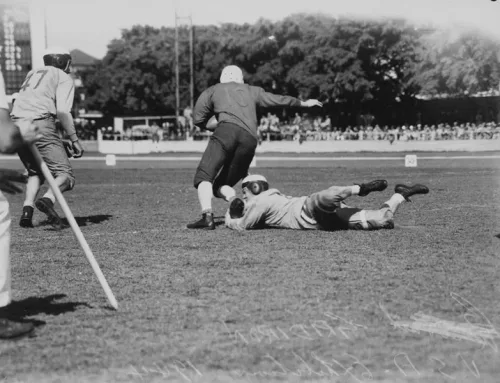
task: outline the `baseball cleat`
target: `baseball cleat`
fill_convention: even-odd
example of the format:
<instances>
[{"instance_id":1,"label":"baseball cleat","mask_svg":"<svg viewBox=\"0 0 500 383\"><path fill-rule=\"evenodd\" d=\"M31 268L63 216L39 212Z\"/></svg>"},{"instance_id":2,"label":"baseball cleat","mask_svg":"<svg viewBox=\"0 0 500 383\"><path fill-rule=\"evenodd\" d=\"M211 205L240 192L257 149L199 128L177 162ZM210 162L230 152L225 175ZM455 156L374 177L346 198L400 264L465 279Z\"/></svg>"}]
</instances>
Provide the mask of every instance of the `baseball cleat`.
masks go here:
<instances>
[{"instance_id":1,"label":"baseball cleat","mask_svg":"<svg viewBox=\"0 0 500 383\"><path fill-rule=\"evenodd\" d=\"M202 218L197 221L194 222L187 225L188 230L189 229L198 229L211 230L215 230L215 225L213 215L213 213L202 213Z\"/></svg>"},{"instance_id":2,"label":"baseball cleat","mask_svg":"<svg viewBox=\"0 0 500 383\"><path fill-rule=\"evenodd\" d=\"M47 197L42 197L36 201L35 206L42 212L47 215L49 223L56 229L62 229L63 225L62 221L57 212L55 211L53 202Z\"/></svg>"},{"instance_id":3,"label":"baseball cleat","mask_svg":"<svg viewBox=\"0 0 500 383\"><path fill-rule=\"evenodd\" d=\"M395 193L401 194L405 199L406 201L411 202L410 197L417 194L425 194L429 193L429 189L427 186L420 184L416 184L412 186L408 186L403 184L399 184L395 186Z\"/></svg>"},{"instance_id":4,"label":"baseball cleat","mask_svg":"<svg viewBox=\"0 0 500 383\"><path fill-rule=\"evenodd\" d=\"M388 185L387 181L385 180L377 180L361 184L360 187L359 196L366 196L370 193L376 191L382 191L386 189Z\"/></svg>"},{"instance_id":5,"label":"baseball cleat","mask_svg":"<svg viewBox=\"0 0 500 383\"><path fill-rule=\"evenodd\" d=\"M33 228L33 224L32 221L34 209L32 206L24 206L23 209L22 216L19 223L21 227L26 228Z\"/></svg>"}]
</instances>

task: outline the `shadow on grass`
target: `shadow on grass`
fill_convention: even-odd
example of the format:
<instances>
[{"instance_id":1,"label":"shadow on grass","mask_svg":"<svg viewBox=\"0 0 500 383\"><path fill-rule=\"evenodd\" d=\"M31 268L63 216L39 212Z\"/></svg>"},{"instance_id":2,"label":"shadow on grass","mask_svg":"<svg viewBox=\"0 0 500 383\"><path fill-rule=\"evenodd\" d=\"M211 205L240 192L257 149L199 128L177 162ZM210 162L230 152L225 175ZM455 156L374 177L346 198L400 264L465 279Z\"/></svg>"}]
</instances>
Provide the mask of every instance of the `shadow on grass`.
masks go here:
<instances>
[{"instance_id":1,"label":"shadow on grass","mask_svg":"<svg viewBox=\"0 0 500 383\"><path fill-rule=\"evenodd\" d=\"M103 222L107 221L114 216L107 214L102 214L98 215L94 215L82 217L74 217L79 227L87 226L87 224L99 224ZM58 228L54 228L48 219L39 224L39 226L50 226L54 230L58 230ZM61 229L69 228L70 226L66 217L61 219L63 226Z\"/></svg>"},{"instance_id":2,"label":"shadow on grass","mask_svg":"<svg viewBox=\"0 0 500 383\"><path fill-rule=\"evenodd\" d=\"M74 312L80 306L93 307L83 302L68 302L58 303L56 301L67 297L63 294L54 294L44 297L31 297L18 301L14 301L6 307L1 310L3 316L11 320L18 321L22 321L28 317L40 314L54 315L58 315L69 312ZM36 327L46 323L44 321L29 319Z\"/></svg>"},{"instance_id":3,"label":"shadow on grass","mask_svg":"<svg viewBox=\"0 0 500 383\"><path fill-rule=\"evenodd\" d=\"M500 239L500 234L496 234L498 235L495 235L496 238Z\"/></svg>"},{"instance_id":4,"label":"shadow on grass","mask_svg":"<svg viewBox=\"0 0 500 383\"><path fill-rule=\"evenodd\" d=\"M99 224L103 222L108 221L112 216L113 215L105 214L101 214L99 215L95 215L83 217L75 217L76 223L77 221L78 226L82 227L83 226L87 226L87 224ZM64 225L68 225L69 227L69 221L65 218L63 218L62 221Z\"/></svg>"}]
</instances>

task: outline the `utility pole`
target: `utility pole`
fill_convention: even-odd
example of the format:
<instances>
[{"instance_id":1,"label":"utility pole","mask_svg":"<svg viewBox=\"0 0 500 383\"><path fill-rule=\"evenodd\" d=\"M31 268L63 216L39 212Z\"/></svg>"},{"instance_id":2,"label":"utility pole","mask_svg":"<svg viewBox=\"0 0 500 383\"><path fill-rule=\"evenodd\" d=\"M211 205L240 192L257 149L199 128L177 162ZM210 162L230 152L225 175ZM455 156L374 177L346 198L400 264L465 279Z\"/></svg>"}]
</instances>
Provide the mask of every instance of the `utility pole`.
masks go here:
<instances>
[{"instance_id":1,"label":"utility pole","mask_svg":"<svg viewBox=\"0 0 500 383\"><path fill-rule=\"evenodd\" d=\"M176 86L176 116L178 119L180 110L181 98L181 88L187 88L187 86L181 86L180 81L181 76L180 74L181 68L179 54L179 43L183 42L179 35L179 21L188 20L189 24L189 37L188 35L189 43L189 86L190 100L189 105L193 111L194 105L194 33L194 29L191 15L184 17L179 16L176 8L175 13L175 64Z\"/></svg>"},{"instance_id":2,"label":"utility pole","mask_svg":"<svg viewBox=\"0 0 500 383\"><path fill-rule=\"evenodd\" d=\"M179 60L179 46L178 25L178 21L177 10L175 10L175 74L176 80L175 78L176 84L175 88L176 96L176 108L175 110L176 120L175 124L178 125L179 118L180 102L180 91L179 86L180 88Z\"/></svg>"},{"instance_id":3,"label":"utility pole","mask_svg":"<svg viewBox=\"0 0 500 383\"><path fill-rule=\"evenodd\" d=\"M189 32L190 40L190 92L190 105L192 112L194 109L194 30L192 21L192 17L191 16L189 17L190 23L190 34Z\"/></svg>"}]
</instances>

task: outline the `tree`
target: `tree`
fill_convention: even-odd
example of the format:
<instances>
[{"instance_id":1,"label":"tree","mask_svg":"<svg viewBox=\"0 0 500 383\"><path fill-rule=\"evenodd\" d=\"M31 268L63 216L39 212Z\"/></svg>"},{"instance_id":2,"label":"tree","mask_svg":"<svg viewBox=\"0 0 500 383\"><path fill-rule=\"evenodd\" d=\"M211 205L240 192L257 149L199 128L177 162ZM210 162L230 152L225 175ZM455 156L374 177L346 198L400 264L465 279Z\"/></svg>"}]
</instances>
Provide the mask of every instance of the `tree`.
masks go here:
<instances>
[{"instance_id":1,"label":"tree","mask_svg":"<svg viewBox=\"0 0 500 383\"><path fill-rule=\"evenodd\" d=\"M425 44L427 48L424 53L424 59L420 67L420 73L417 78L422 88L423 93L433 96L443 94L450 96L458 96L471 95L478 92L486 92L497 88L500 81L500 61L498 55L500 51L500 43L489 38L470 32L463 33L447 30L440 30L427 37Z\"/></svg>"},{"instance_id":2,"label":"tree","mask_svg":"<svg viewBox=\"0 0 500 383\"><path fill-rule=\"evenodd\" d=\"M173 47L173 34L171 29L159 29L147 26L135 26L128 30L122 30L122 38L113 40L108 46L108 52L100 64L94 76L88 79L88 86L90 95L86 104L93 108L97 108L105 113L117 115L135 115L172 113L172 108L175 104L174 62Z\"/></svg>"}]
</instances>

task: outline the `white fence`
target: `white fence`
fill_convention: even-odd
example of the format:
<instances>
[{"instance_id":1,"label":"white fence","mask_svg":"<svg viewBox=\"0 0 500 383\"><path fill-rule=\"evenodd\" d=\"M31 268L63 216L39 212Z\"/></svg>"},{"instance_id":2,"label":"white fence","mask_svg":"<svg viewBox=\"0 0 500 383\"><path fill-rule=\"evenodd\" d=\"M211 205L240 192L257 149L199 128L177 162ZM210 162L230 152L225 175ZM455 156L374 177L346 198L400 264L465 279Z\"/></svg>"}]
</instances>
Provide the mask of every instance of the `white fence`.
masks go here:
<instances>
[{"instance_id":1,"label":"white fence","mask_svg":"<svg viewBox=\"0 0 500 383\"><path fill-rule=\"evenodd\" d=\"M392 143L386 140L358 140L306 141L301 143L297 141L264 141L257 147L257 153L268 153L272 152L287 153L324 153L347 152L398 152L431 151L441 152L452 151L500 151L500 140L476 139L471 140L403 141L396 141ZM209 140L197 141L164 141L154 142L150 139L144 140L102 140L102 134L98 134L97 149L102 154L128 154L126 155L157 153L193 152L204 152Z\"/></svg>"}]
</instances>

